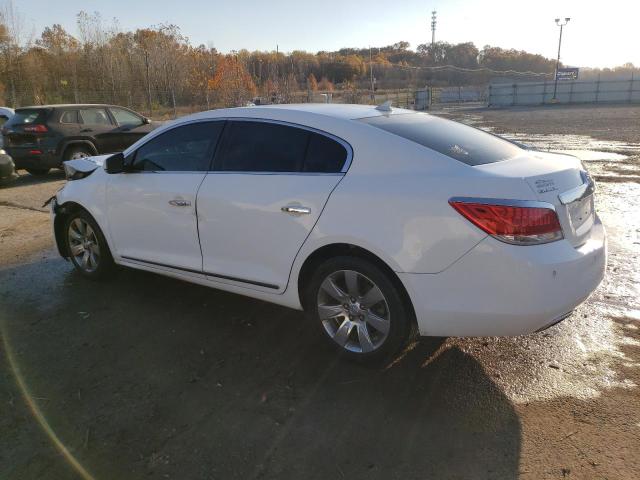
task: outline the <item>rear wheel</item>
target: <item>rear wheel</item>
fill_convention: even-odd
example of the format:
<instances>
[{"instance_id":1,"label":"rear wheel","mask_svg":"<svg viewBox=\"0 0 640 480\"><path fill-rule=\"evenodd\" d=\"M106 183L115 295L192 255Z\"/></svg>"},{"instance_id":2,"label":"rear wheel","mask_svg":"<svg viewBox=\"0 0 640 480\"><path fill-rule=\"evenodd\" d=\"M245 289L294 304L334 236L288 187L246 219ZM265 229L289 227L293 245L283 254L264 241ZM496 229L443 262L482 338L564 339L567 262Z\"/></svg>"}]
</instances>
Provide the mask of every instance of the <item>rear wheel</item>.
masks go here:
<instances>
[{"instance_id":1,"label":"rear wheel","mask_svg":"<svg viewBox=\"0 0 640 480\"><path fill-rule=\"evenodd\" d=\"M75 146L71 146L66 149L63 160L65 161L89 157L93 155L93 152L86 146L80 145Z\"/></svg>"},{"instance_id":2,"label":"rear wheel","mask_svg":"<svg viewBox=\"0 0 640 480\"><path fill-rule=\"evenodd\" d=\"M25 170L30 174L36 176L40 176L45 175L51 170L48 168L26 168Z\"/></svg>"},{"instance_id":3,"label":"rear wheel","mask_svg":"<svg viewBox=\"0 0 640 480\"><path fill-rule=\"evenodd\" d=\"M86 211L80 210L69 215L65 224L66 238L69 256L76 269L84 276L93 279L102 279L107 277L112 271L114 267L114 262L103 234L96 222Z\"/></svg>"},{"instance_id":4,"label":"rear wheel","mask_svg":"<svg viewBox=\"0 0 640 480\"><path fill-rule=\"evenodd\" d=\"M313 275L306 292L305 304L324 334L337 349L352 359L370 362L377 362L387 360L405 346L415 330L411 309L404 300L401 292L386 272L370 261L356 257L338 257L327 261L318 268Z\"/></svg>"}]
</instances>

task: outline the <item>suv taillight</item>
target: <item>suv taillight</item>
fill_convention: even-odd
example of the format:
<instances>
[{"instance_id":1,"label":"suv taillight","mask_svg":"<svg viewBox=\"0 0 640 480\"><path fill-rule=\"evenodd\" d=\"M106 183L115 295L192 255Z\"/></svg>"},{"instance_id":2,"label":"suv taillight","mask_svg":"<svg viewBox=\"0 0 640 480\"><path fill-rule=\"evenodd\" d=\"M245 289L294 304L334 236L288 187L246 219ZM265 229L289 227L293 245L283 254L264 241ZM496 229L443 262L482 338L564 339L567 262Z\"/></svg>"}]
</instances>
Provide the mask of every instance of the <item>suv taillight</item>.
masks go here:
<instances>
[{"instance_id":1,"label":"suv taillight","mask_svg":"<svg viewBox=\"0 0 640 480\"><path fill-rule=\"evenodd\" d=\"M505 204L493 203L489 200L486 204L478 200L463 200L453 199L448 202L453 208L479 228L500 241L516 245L532 245L552 242L563 238L562 229L556 211L552 208L525 205L529 202L512 202L515 204L510 206L506 200Z\"/></svg>"},{"instance_id":2,"label":"suv taillight","mask_svg":"<svg viewBox=\"0 0 640 480\"><path fill-rule=\"evenodd\" d=\"M34 124L32 125L28 125L24 127L24 131L26 132L37 133L44 133L48 132L48 130L46 126L41 124Z\"/></svg>"}]
</instances>

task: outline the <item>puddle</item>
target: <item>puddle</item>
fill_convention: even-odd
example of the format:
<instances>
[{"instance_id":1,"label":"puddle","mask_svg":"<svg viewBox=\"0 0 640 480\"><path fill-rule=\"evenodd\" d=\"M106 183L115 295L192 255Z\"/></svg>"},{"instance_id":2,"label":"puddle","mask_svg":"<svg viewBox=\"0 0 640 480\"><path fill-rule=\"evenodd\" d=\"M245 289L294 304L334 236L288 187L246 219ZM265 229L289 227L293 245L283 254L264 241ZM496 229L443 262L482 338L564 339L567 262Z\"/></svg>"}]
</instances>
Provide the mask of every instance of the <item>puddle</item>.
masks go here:
<instances>
[{"instance_id":1,"label":"puddle","mask_svg":"<svg viewBox=\"0 0 640 480\"><path fill-rule=\"evenodd\" d=\"M580 135L544 134L502 132L498 133L495 128L485 124L481 116L469 115L460 121L462 122L499 135L503 137L540 150L574 155L585 161L601 161L612 162L625 160L632 155L640 155L640 143L630 143L607 140L599 140L589 136Z\"/></svg>"},{"instance_id":2,"label":"puddle","mask_svg":"<svg viewBox=\"0 0 640 480\"><path fill-rule=\"evenodd\" d=\"M537 149L571 154L587 161L617 161L626 159L630 155L640 154L640 144L629 143L614 141L608 141L598 140L588 136L574 135L558 135L552 134L546 135L534 134L502 133L501 136L533 147Z\"/></svg>"},{"instance_id":3,"label":"puddle","mask_svg":"<svg viewBox=\"0 0 640 480\"><path fill-rule=\"evenodd\" d=\"M611 152L588 150L549 150L556 153L561 153L571 155L578 157L581 161L619 161L627 159L629 157L627 155Z\"/></svg>"}]
</instances>

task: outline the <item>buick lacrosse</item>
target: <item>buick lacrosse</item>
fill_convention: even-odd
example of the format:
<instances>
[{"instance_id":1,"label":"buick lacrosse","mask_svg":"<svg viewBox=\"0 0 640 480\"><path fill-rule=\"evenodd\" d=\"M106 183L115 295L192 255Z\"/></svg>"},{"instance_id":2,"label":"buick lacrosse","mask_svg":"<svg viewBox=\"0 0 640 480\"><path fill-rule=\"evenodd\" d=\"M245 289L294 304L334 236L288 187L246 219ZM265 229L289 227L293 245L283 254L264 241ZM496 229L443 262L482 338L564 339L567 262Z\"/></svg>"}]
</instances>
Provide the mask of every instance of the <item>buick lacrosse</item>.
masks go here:
<instances>
[{"instance_id":1,"label":"buick lacrosse","mask_svg":"<svg viewBox=\"0 0 640 480\"><path fill-rule=\"evenodd\" d=\"M576 157L530 150L484 131L427 114L383 106L309 104L264 106L208 111L185 117L153 131L120 154L66 161L67 184L52 200L53 227L58 250L84 276L97 279L106 276L116 264L161 274L307 311L325 337L348 356L368 360L385 358L402 348L415 333L427 336L474 336L517 335L540 331L560 321L589 296L603 278L606 260L606 233L594 209L594 184Z\"/></svg>"}]
</instances>

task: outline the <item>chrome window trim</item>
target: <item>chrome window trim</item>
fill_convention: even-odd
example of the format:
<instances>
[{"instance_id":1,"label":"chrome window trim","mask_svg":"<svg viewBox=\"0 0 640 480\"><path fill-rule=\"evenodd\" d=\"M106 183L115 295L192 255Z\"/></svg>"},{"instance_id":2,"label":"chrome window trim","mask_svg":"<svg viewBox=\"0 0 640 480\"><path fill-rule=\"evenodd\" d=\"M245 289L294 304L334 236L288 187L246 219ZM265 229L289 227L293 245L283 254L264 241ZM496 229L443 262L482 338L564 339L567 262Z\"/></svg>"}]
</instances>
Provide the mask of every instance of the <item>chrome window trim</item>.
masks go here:
<instances>
[{"instance_id":1,"label":"chrome window trim","mask_svg":"<svg viewBox=\"0 0 640 480\"><path fill-rule=\"evenodd\" d=\"M517 207L530 208L543 208L557 211L554 205L548 202L532 200L499 199L495 198L467 197L453 197L449 199L449 203L461 202L462 203L474 203L486 205L496 205Z\"/></svg>"},{"instance_id":2,"label":"chrome window trim","mask_svg":"<svg viewBox=\"0 0 640 480\"><path fill-rule=\"evenodd\" d=\"M340 172L333 173L315 172L271 172L249 171L208 171L204 170L200 171L152 171L148 170L146 171L141 170L126 172L128 174L188 174L211 175L215 175L219 174L226 175L238 174L249 175L263 175L270 176L275 175L298 176L344 176L344 173Z\"/></svg>"},{"instance_id":3,"label":"chrome window trim","mask_svg":"<svg viewBox=\"0 0 640 480\"><path fill-rule=\"evenodd\" d=\"M220 174L240 174L263 175L307 175L342 176L347 173L351 165L354 154L352 146L345 140L331 133L312 127L285 121L271 119L247 117L217 117L213 118L194 119L177 123L164 129L156 130L154 135L150 134L144 137L144 142L135 146L135 150L131 147L123 151L123 155L127 157L160 135L179 127L196 123L222 121L249 121L278 124L310 131L327 137L341 144L347 150L347 157L340 172L300 172L294 171L290 172L248 171L232 171L210 170L197 171L197 173ZM184 171L139 171L127 173L195 173Z\"/></svg>"}]
</instances>

